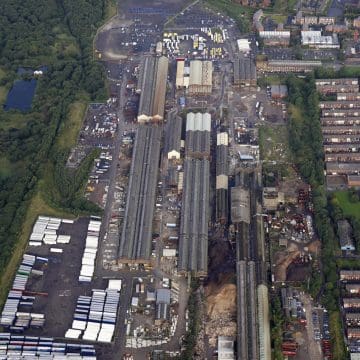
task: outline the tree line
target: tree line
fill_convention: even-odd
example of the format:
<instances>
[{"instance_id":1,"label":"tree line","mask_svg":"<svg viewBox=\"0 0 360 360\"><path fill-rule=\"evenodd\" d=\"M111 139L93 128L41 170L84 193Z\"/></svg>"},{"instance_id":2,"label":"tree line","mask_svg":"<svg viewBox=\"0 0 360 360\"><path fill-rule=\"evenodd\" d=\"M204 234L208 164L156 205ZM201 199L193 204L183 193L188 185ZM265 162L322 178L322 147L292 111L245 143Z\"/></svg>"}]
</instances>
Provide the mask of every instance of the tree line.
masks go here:
<instances>
[{"instance_id":1,"label":"tree line","mask_svg":"<svg viewBox=\"0 0 360 360\"><path fill-rule=\"evenodd\" d=\"M54 192L58 193L58 198L49 193L49 198L54 206L65 208L74 213L96 210L94 206L85 201L79 196L95 153L91 154L74 174L65 168L66 151L61 150L54 145L62 124L68 115L69 105L78 99L80 93L85 94L91 100L99 101L106 97L104 73L100 65L92 60L92 37L105 16L106 0L79 0L75 1L63 0L4 0L1 5L0 20L0 65L1 75L0 86L9 85L18 77L17 70L20 66L36 68L43 65L48 66L44 76L38 80L36 93L31 111L25 114L13 110L6 112L0 108L0 159L7 159L11 164L11 170L0 174L0 273L6 265L16 244L26 212L39 180L43 177L48 159L54 162ZM76 44L77 52L66 52L66 46L57 46L64 37L70 44ZM18 119L16 123L3 126L10 118Z\"/></svg>"},{"instance_id":2,"label":"tree line","mask_svg":"<svg viewBox=\"0 0 360 360\"><path fill-rule=\"evenodd\" d=\"M294 160L303 178L311 185L313 198L315 227L322 243L322 249L321 258L323 279L320 291L322 302L329 312L334 314L338 311L340 291L337 285L338 277L336 263L334 260L339 250L338 242L334 230L333 224L331 219L325 183L321 127L319 119L319 98L316 88L314 75L312 74L302 78L298 78L292 75L288 76L287 83L289 94L289 101L292 105L289 117L289 143L294 156ZM339 343L339 334L333 334L333 343L337 343L337 346L343 347L343 343ZM319 282L317 276L313 279ZM344 359L347 354L343 351Z\"/></svg>"}]
</instances>

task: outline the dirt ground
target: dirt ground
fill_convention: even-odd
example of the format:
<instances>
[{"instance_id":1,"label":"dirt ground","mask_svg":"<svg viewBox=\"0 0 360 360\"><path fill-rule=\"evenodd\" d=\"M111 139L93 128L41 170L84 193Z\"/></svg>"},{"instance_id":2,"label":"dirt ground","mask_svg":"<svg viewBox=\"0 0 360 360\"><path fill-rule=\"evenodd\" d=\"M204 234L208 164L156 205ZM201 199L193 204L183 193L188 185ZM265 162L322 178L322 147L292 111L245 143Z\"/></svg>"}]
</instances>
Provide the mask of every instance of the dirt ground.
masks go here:
<instances>
[{"instance_id":1,"label":"dirt ground","mask_svg":"<svg viewBox=\"0 0 360 360\"><path fill-rule=\"evenodd\" d=\"M236 284L225 284L220 287L210 286L206 289L207 295L206 299L207 305L207 321L205 327L205 333L208 338L209 346L215 349L218 336L228 336L236 338Z\"/></svg>"}]
</instances>

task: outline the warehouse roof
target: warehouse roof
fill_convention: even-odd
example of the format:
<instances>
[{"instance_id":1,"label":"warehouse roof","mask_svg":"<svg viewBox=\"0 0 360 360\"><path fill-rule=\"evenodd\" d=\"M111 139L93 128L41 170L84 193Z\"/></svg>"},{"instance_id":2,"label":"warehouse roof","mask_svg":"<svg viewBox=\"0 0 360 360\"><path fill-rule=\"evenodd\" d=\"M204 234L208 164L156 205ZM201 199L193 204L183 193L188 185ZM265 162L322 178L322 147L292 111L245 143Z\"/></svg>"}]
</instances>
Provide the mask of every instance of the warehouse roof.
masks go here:
<instances>
[{"instance_id":1,"label":"warehouse roof","mask_svg":"<svg viewBox=\"0 0 360 360\"><path fill-rule=\"evenodd\" d=\"M163 56L156 58L152 56L148 56L144 59L139 78L139 82L141 91L138 115L138 120L143 121L147 121L153 118L153 117L158 120L163 120L164 112L166 89L169 60Z\"/></svg>"},{"instance_id":2,"label":"warehouse roof","mask_svg":"<svg viewBox=\"0 0 360 360\"><path fill-rule=\"evenodd\" d=\"M235 359L234 348L234 340L230 337L223 336L219 336L218 339L218 359L221 360L233 360Z\"/></svg>"},{"instance_id":3,"label":"warehouse roof","mask_svg":"<svg viewBox=\"0 0 360 360\"><path fill-rule=\"evenodd\" d=\"M161 128L153 125L140 125L138 128L133 153L126 207L119 247L119 258L125 261L130 260L135 260L139 262L145 261L149 261L151 253L152 229L152 225L155 202L155 196L160 150Z\"/></svg>"},{"instance_id":4,"label":"warehouse roof","mask_svg":"<svg viewBox=\"0 0 360 360\"><path fill-rule=\"evenodd\" d=\"M199 113L193 113L191 112L187 114L186 125L186 131L206 131L210 132L211 130L211 115L208 113L203 113L205 114Z\"/></svg>"},{"instance_id":5,"label":"warehouse roof","mask_svg":"<svg viewBox=\"0 0 360 360\"><path fill-rule=\"evenodd\" d=\"M162 303L170 304L170 290L168 289L158 289L156 292L156 302L157 304Z\"/></svg>"},{"instance_id":6,"label":"warehouse roof","mask_svg":"<svg viewBox=\"0 0 360 360\"><path fill-rule=\"evenodd\" d=\"M179 248L179 256L178 265L179 271L193 271L195 276L201 276L206 275L207 271L208 251L208 235L209 201L209 184L210 166L208 160L186 159L184 165L184 184L180 225Z\"/></svg>"},{"instance_id":7,"label":"warehouse roof","mask_svg":"<svg viewBox=\"0 0 360 360\"><path fill-rule=\"evenodd\" d=\"M250 223L250 204L249 191L239 186L237 187L231 187L231 218L233 223L243 222Z\"/></svg>"},{"instance_id":8,"label":"warehouse roof","mask_svg":"<svg viewBox=\"0 0 360 360\"><path fill-rule=\"evenodd\" d=\"M166 152L169 153L169 152L174 150L180 152L181 144L182 121L182 119L170 112L167 118L166 131L165 144Z\"/></svg>"}]
</instances>

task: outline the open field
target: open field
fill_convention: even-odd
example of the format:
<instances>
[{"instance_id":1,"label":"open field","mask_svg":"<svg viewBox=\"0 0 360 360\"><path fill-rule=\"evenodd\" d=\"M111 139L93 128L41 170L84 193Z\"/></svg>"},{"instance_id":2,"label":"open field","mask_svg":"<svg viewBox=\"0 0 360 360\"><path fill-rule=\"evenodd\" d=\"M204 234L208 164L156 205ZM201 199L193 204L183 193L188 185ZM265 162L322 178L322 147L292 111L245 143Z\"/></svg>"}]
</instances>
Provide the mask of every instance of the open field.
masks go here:
<instances>
[{"instance_id":1,"label":"open field","mask_svg":"<svg viewBox=\"0 0 360 360\"><path fill-rule=\"evenodd\" d=\"M57 144L60 148L69 149L76 145L78 135L82 125L87 105L84 101L76 101L69 106L69 111L68 116L66 120L62 125L58 139Z\"/></svg>"},{"instance_id":2,"label":"open field","mask_svg":"<svg viewBox=\"0 0 360 360\"><path fill-rule=\"evenodd\" d=\"M273 8L274 12L284 14L295 11L294 10L294 8L297 2L297 0L275 0Z\"/></svg>"},{"instance_id":3,"label":"open field","mask_svg":"<svg viewBox=\"0 0 360 360\"><path fill-rule=\"evenodd\" d=\"M116 15L118 9L117 0L109 0L107 1L106 14L105 19L107 20Z\"/></svg>"},{"instance_id":4,"label":"open field","mask_svg":"<svg viewBox=\"0 0 360 360\"><path fill-rule=\"evenodd\" d=\"M343 212L345 217L352 216L359 218L360 218L360 202L352 203L349 198L349 193L346 191L337 191L336 193L335 191L335 196Z\"/></svg>"},{"instance_id":5,"label":"open field","mask_svg":"<svg viewBox=\"0 0 360 360\"><path fill-rule=\"evenodd\" d=\"M288 144L287 140L288 134L286 126L280 125L274 125L270 126L268 125L264 125L259 128L259 139L261 158L268 161L287 161L289 157Z\"/></svg>"}]
</instances>

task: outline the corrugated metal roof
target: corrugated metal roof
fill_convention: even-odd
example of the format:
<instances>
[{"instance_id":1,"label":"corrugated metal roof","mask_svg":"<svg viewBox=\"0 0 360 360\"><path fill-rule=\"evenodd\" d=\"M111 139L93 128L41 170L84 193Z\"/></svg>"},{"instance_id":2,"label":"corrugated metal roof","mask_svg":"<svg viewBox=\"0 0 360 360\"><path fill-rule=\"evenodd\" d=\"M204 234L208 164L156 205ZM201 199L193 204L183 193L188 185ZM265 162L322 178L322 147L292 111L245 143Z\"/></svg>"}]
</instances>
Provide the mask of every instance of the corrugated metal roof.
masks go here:
<instances>
[{"instance_id":1,"label":"corrugated metal roof","mask_svg":"<svg viewBox=\"0 0 360 360\"><path fill-rule=\"evenodd\" d=\"M195 129L195 114L191 112L187 114L186 129L186 131L194 131Z\"/></svg>"},{"instance_id":2,"label":"corrugated metal roof","mask_svg":"<svg viewBox=\"0 0 360 360\"><path fill-rule=\"evenodd\" d=\"M226 132L221 132L223 133L218 133L217 136L217 145L220 146L218 145L223 145L228 146L228 133Z\"/></svg>"},{"instance_id":3,"label":"corrugated metal roof","mask_svg":"<svg viewBox=\"0 0 360 360\"><path fill-rule=\"evenodd\" d=\"M170 304L170 290L168 289L158 289L156 292L156 302L157 304L162 303Z\"/></svg>"}]
</instances>

